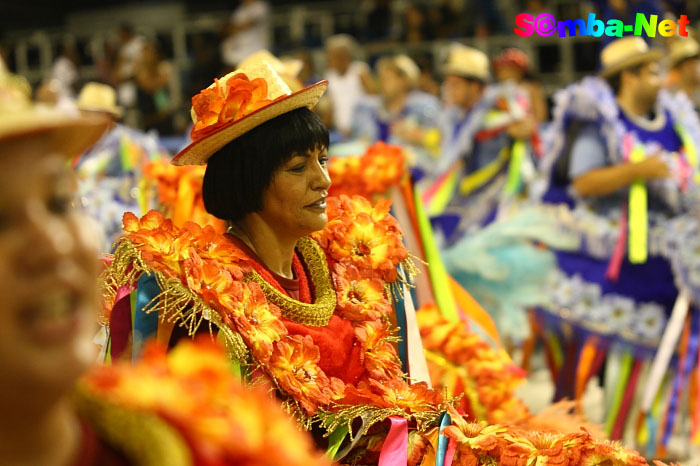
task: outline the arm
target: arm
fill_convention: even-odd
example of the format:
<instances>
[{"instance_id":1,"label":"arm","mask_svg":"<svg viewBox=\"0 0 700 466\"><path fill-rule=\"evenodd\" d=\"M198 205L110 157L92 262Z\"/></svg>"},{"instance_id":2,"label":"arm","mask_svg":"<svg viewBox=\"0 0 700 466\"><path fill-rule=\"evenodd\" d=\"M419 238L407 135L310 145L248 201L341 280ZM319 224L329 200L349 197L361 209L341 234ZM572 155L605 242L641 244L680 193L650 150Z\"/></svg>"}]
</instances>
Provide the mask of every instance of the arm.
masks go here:
<instances>
[{"instance_id":1,"label":"arm","mask_svg":"<svg viewBox=\"0 0 700 466\"><path fill-rule=\"evenodd\" d=\"M577 177L573 181L573 185L580 196L603 196L614 192L630 185L637 179L643 179L647 180L651 179L668 177L670 173L669 167L657 154L638 163L625 163L617 165L595 169Z\"/></svg>"}]
</instances>

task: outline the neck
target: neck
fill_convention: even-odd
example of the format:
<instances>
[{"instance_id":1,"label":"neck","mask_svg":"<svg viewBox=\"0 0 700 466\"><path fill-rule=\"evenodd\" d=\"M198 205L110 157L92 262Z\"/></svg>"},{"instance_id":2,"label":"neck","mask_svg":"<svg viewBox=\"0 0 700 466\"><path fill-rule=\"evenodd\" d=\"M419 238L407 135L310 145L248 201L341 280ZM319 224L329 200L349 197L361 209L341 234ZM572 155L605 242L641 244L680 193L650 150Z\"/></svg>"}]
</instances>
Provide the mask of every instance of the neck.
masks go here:
<instances>
[{"instance_id":1,"label":"neck","mask_svg":"<svg viewBox=\"0 0 700 466\"><path fill-rule=\"evenodd\" d=\"M391 113L400 113L403 109L405 105L406 95L407 94L401 93L387 98L385 102L386 109Z\"/></svg>"},{"instance_id":2,"label":"neck","mask_svg":"<svg viewBox=\"0 0 700 466\"><path fill-rule=\"evenodd\" d=\"M80 442L80 430L77 419L68 401L62 400L52 406L39 408L35 405L25 409L14 406L7 406L2 409L3 414L0 418L0 464L7 466L23 465L48 466L63 466L76 460L75 456Z\"/></svg>"},{"instance_id":3,"label":"neck","mask_svg":"<svg viewBox=\"0 0 700 466\"><path fill-rule=\"evenodd\" d=\"M281 276L288 278L293 278L292 263L295 248L298 238L280 235L277 230L266 222L256 214L251 214L244 220L232 226L231 231L243 241L255 252L265 266L271 271Z\"/></svg>"},{"instance_id":4,"label":"neck","mask_svg":"<svg viewBox=\"0 0 700 466\"><path fill-rule=\"evenodd\" d=\"M634 96L626 93L621 93L617 98L618 104L629 114L639 117L648 117L653 107L653 103L649 104Z\"/></svg>"},{"instance_id":5,"label":"neck","mask_svg":"<svg viewBox=\"0 0 700 466\"><path fill-rule=\"evenodd\" d=\"M681 83L680 87L688 96L692 96L700 86L690 80L683 80Z\"/></svg>"}]
</instances>

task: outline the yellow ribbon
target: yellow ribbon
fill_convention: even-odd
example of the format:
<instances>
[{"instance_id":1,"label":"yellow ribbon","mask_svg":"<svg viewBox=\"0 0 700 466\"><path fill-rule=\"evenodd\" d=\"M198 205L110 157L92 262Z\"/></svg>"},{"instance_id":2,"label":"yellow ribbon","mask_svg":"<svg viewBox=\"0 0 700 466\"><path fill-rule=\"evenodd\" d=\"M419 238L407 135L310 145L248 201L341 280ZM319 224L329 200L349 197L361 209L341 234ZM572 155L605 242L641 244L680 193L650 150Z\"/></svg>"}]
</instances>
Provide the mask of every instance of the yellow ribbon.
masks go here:
<instances>
[{"instance_id":1,"label":"yellow ribbon","mask_svg":"<svg viewBox=\"0 0 700 466\"><path fill-rule=\"evenodd\" d=\"M498 173L508 160L510 155L510 148L506 146L499 153L498 157L487 165L468 175L463 178L460 183L460 194L465 196L483 186L493 178Z\"/></svg>"},{"instance_id":2,"label":"yellow ribbon","mask_svg":"<svg viewBox=\"0 0 700 466\"><path fill-rule=\"evenodd\" d=\"M629 259L631 263L636 264L646 263L648 250L647 244L648 216L647 206L648 194L646 185L644 179L637 179L632 184L629 191L628 246ZM643 146L638 144L632 149L629 159L630 163L639 163L645 159L645 155Z\"/></svg>"}]
</instances>

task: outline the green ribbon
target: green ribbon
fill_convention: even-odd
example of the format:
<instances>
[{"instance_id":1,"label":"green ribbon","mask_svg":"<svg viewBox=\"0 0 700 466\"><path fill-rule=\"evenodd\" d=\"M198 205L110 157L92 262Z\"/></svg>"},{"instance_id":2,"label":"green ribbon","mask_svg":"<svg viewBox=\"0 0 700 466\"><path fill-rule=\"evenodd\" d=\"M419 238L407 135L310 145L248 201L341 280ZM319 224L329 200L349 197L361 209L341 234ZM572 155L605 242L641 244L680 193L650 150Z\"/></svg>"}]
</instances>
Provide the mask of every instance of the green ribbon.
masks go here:
<instances>
[{"instance_id":1,"label":"green ribbon","mask_svg":"<svg viewBox=\"0 0 700 466\"><path fill-rule=\"evenodd\" d=\"M328 458L332 460L336 455L342 444L349 432L347 425L340 425L330 434L329 439L329 445L325 453Z\"/></svg>"},{"instance_id":2,"label":"green ribbon","mask_svg":"<svg viewBox=\"0 0 700 466\"><path fill-rule=\"evenodd\" d=\"M521 187L521 169L526 150L525 142L519 139L515 141L511 149L511 155L507 178L506 186L505 188L506 194L511 195L517 193Z\"/></svg>"},{"instance_id":3,"label":"green ribbon","mask_svg":"<svg viewBox=\"0 0 700 466\"><path fill-rule=\"evenodd\" d=\"M629 191L628 244L628 249L629 261L634 264L641 264L646 262L648 253L647 239L648 235L648 210L647 208L648 196L647 188L644 179L637 179L632 184ZM644 147L638 143L631 151L629 159L630 163L639 163L645 159Z\"/></svg>"}]
</instances>

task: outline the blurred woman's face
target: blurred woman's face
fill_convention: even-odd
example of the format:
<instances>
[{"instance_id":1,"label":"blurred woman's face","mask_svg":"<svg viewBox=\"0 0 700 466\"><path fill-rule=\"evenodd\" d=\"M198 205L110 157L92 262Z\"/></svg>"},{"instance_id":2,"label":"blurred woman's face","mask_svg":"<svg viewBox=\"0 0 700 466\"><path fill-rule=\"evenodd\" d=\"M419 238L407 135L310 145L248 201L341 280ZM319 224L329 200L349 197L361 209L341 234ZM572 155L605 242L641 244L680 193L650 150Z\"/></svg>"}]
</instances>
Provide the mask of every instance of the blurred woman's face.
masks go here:
<instances>
[{"instance_id":1,"label":"blurred woman's face","mask_svg":"<svg viewBox=\"0 0 700 466\"><path fill-rule=\"evenodd\" d=\"M6 402L15 399L39 402L63 395L96 357L92 339L96 330L97 282L97 251L94 238L71 204L73 180L64 156L47 151L48 143L43 135L0 143L0 276L0 376L4 382L0 386L0 397Z\"/></svg>"},{"instance_id":2,"label":"blurred woman's face","mask_svg":"<svg viewBox=\"0 0 700 466\"><path fill-rule=\"evenodd\" d=\"M378 75L382 97L386 99L392 99L400 95L407 94L409 90L407 79L401 75L394 69L390 66L383 66L378 69Z\"/></svg>"},{"instance_id":3,"label":"blurred woman's face","mask_svg":"<svg viewBox=\"0 0 700 466\"><path fill-rule=\"evenodd\" d=\"M331 183L328 171L328 157L326 147L312 149L306 154L294 156L274 174L270 185L263 195L263 210L257 214L264 218L267 224L273 226L275 230L285 235L300 238L324 228L328 220L326 212L326 200Z\"/></svg>"}]
</instances>

